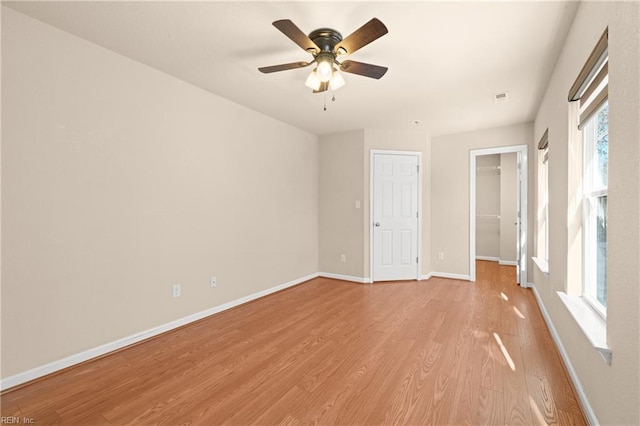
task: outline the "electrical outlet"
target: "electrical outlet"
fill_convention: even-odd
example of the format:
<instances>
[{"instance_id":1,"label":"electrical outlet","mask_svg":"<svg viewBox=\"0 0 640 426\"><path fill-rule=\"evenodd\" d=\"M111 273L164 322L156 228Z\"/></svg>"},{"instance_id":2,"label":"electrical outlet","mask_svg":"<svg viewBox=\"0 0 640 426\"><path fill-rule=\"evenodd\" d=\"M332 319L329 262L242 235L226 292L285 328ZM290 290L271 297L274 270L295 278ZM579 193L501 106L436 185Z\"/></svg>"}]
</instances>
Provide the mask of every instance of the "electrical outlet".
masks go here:
<instances>
[{"instance_id":1,"label":"electrical outlet","mask_svg":"<svg viewBox=\"0 0 640 426\"><path fill-rule=\"evenodd\" d=\"M181 285L179 284L174 284L173 287L173 298L176 298L181 296Z\"/></svg>"},{"instance_id":2,"label":"electrical outlet","mask_svg":"<svg viewBox=\"0 0 640 426\"><path fill-rule=\"evenodd\" d=\"M355 203L355 207L356 209L360 209L361 207L361 202L360 200L356 200Z\"/></svg>"},{"instance_id":3,"label":"electrical outlet","mask_svg":"<svg viewBox=\"0 0 640 426\"><path fill-rule=\"evenodd\" d=\"M444 259L444 253L442 251L438 251L437 254L437 256L438 260L443 261Z\"/></svg>"},{"instance_id":4,"label":"electrical outlet","mask_svg":"<svg viewBox=\"0 0 640 426\"><path fill-rule=\"evenodd\" d=\"M345 254L341 254L340 258L340 262L343 263L347 262L346 261L346 256Z\"/></svg>"},{"instance_id":5,"label":"electrical outlet","mask_svg":"<svg viewBox=\"0 0 640 426\"><path fill-rule=\"evenodd\" d=\"M217 280L215 276L211 276L210 279L210 287L212 287L212 288L217 286Z\"/></svg>"}]
</instances>

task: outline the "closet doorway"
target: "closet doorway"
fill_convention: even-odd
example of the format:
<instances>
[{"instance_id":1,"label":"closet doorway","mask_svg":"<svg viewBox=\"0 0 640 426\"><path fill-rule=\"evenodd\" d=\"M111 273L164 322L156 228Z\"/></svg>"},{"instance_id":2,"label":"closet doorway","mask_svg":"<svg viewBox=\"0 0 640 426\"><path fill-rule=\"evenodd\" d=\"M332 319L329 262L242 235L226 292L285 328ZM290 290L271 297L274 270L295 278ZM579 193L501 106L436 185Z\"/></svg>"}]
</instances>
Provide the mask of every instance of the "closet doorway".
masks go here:
<instances>
[{"instance_id":1,"label":"closet doorway","mask_svg":"<svg viewBox=\"0 0 640 426\"><path fill-rule=\"evenodd\" d=\"M475 264L476 260L485 260L496 261L504 265L515 265L516 282L522 286L527 288L527 145L475 150L470 151L470 281L475 281L476 271Z\"/></svg>"}]
</instances>

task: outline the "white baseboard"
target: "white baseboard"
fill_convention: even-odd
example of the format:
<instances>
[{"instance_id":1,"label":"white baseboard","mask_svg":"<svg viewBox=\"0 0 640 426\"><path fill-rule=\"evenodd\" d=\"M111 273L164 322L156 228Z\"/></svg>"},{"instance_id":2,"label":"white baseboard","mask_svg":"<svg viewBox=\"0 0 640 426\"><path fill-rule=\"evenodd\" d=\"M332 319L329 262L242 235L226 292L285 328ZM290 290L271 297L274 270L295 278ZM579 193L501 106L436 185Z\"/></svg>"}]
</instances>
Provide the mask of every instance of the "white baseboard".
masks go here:
<instances>
[{"instance_id":1,"label":"white baseboard","mask_svg":"<svg viewBox=\"0 0 640 426\"><path fill-rule=\"evenodd\" d=\"M500 260L500 258L499 257L483 256L476 256L476 260L480 260L489 261L499 262Z\"/></svg>"},{"instance_id":2,"label":"white baseboard","mask_svg":"<svg viewBox=\"0 0 640 426\"><path fill-rule=\"evenodd\" d=\"M352 276L322 272L318 274L321 277L335 279L348 281L360 283L370 284L374 282L368 277L360 277ZM429 280L433 274L429 273L425 275L420 275L419 281L422 280Z\"/></svg>"},{"instance_id":3,"label":"white baseboard","mask_svg":"<svg viewBox=\"0 0 640 426\"><path fill-rule=\"evenodd\" d=\"M529 283L529 287L532 289L538 305L547 326L556 345L559 350L561 357L580 400L583 409L590 425L596 425L600 424L590 404L582 386L578 376L573 366L551 319L534 283Z\"/></svg>"},{"instance_id":4,"label":"white baseboard","mask_svg":"<svg viewBox=\"0 0 640 426\"><path fill-rule=\"evenodd\" d=\"M106 354L190 323L248 302L299 284L319 276L319 274L315 273L232 301L176 320L123 338L64 358L0 380L0 390L4 390L27 382L89 360Z\"/></svg>"},{"instance_id":5,"label":"white baseboard","mask_svg":"<svg viewBox=\"0 0 640 426\"><path fill-rule=\"evenodd\" d=\"M488 256L476 256L476 260L487 260L490 262L498 262L499 265L512 266L516 266L519 264L514 260L503 260L498 257Z\"/></svg>"},{"instance_id":6,"label":"white baseboard","mask_svg":"<svg viewBox=\"0 0 640 426\"><path fill-rule=\"evenodd\" d=\"M330 273L324 272L320 272L319 275L320 277L336 279L341 280L354 282L361 283L369 283L371 282L369 278L367 277L360 277L345 275Z\"/></svg>"},{"instance_id":7,"label":"white baseboard","mask_svg":"<svg viewBox=\"0 0 640 426\"><path fill-rule=\"evenodd\" d=\"M455 274L442 272L431 272L431 276L433 277L437 277L454 279L470 281L470 275Z\"/></svg>"},{"instance_id":8,"label":"white baseboard","mask_svg":"<svg viewBox=\"0 0 640 426\"><path fill-rule=\"evenodd\" d=\"M517 266L517 261L503 260L498 257L484 256L476 256L476 260L490 261L497 262L501 265L510 266Z\"/></svg>"}]
</instances>

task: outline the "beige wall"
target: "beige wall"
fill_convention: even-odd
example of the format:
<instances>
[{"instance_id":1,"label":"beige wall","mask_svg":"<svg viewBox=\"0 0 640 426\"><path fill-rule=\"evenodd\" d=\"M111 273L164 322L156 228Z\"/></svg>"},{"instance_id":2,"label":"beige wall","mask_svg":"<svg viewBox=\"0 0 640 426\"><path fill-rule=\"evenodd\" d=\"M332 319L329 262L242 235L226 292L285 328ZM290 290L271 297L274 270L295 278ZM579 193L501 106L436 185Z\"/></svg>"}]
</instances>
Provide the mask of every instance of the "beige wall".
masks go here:
<instances>
[{"instance_id":1,"label":"beige wall","mask_svg":"<svg viewBox=\"0 0 640 426\"><path fill-rule=\"evenodd\" d=\"M313 136L5 8L2 12L2 350L3 378L280 284L318 272L318 139ZM173 300L170 287L176 283L182 284L182 297ZM209 275L217 274L218 288L209 288Z\"/></svg>"},{"instance_id":2,"label":"beige wall","mask_svg":"<svg viewBox=\"0 0 640 426\"><path fill-rule=\"evenodd\" d=\"M364 198L364 130L323 136L320 145L320 238L320 272L363 278L369 275L364 269L365 255L363 250L365 213ZM344 253L346 262L341 262L341 257ZM356 208L356 201L360 201L360 208Z\"/></svg>"},{"instance_id":3,"label":"beige wall","mask_svg":"<svg viewBox=\"0 0 640 426\"><path fill-rule=\"evenodd\" d=\"M515 262L517 259L517 228L515 224L517 220L517 153L508 153L500 155L500 214L501 218L500 223L500 260L507 262ZM533 235L533 230L532 228L529 235ZM530 168L535 166L531 163Z\"/></svg>"},{"instance_id":4,"label":"beige wall","mask_svg":"<svg viewBox=\"0 0 640 426\"><path fill-rule=\"evenodd\" d=\"M434 137L431 144L432 164L431 201L432 217L432 270L436 272L465 276L469 276L469 162L470 150L497 147L529 144L533 138L533 127L531 123L522 124L458 134ZM444 253L444 260L438 260L436 254L439 250ZM531 175L533 170L529 167L529 192L532 188ZM531 271L531 262L529 262L529 271ZM531 253L531 242L528 249ZM529 218L533 217L529 212Z\"/></svg>"},{"instance_id":5,"label":"beige wall","mask_svg":"<svg viewBox=\"0 0 640 426\"><path fill-rule=\"evenodd\" d=\"M640 226L638 215L640 208L638 165L640 161L639 100L640 4L636 2L581 2L571 29L548 86L535 120L535 142L549 127L549 216L550 234L549 280L536 270L534 282L596 416L600 424L640 424L640 390L639 311L640 251L639 244ZM567 92L607 24L609 28L609 93L610 121L608 241L608 296L607 341L613 352L611 365L606 365L593 348L557 296L556 291L567 289L567 276L576 273L567 267L567 253L576 240L577 235L568 235L567 229L574 230L567 220L567 212L570 205L569 194L574 190L569 187L568 170L581 166L568 152L568 138L569 108L567 100Z\"/></svg>"}]
</instances>

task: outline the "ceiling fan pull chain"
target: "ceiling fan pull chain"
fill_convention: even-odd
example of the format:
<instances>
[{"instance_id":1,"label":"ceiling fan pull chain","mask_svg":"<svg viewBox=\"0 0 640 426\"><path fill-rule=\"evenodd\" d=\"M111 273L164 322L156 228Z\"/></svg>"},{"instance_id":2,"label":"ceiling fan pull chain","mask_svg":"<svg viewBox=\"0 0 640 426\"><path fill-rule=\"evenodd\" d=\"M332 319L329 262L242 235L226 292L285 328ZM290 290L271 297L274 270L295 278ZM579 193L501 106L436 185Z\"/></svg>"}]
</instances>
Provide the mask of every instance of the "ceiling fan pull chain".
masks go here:
<instances>
[{"instance_id":1,"label":"ceiling fan pull chain","mask_svg":"<svg viewBox=\"0 0 640 426\"><path fill-rule=\"evenodd\" d=\"M328 110L327 109L326 102L326 93L325 91L324 100L324 111Z\"/></svg>"}]
</instances>

